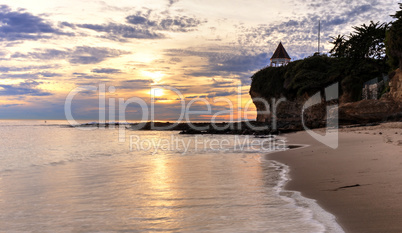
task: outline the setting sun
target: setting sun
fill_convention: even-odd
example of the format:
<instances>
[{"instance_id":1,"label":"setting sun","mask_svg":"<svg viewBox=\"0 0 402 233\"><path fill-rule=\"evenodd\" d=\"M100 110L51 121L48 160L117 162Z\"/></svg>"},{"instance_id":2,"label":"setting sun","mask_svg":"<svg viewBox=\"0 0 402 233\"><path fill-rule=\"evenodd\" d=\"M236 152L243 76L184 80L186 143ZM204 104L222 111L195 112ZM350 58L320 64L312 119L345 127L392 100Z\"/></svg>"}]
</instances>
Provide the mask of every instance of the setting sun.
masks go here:
<instances>
[{"instance_id":1,"label":"setting sun","mask_svg":"<svg viewBox=\"0 0 402 233\"><path fill-rule=\"evenodd\" d=\"M156 97L160 97L164 95L164 90L160 88L152 88L149 93L150 93L151 96Z\"/></svg>"}]
</instances>

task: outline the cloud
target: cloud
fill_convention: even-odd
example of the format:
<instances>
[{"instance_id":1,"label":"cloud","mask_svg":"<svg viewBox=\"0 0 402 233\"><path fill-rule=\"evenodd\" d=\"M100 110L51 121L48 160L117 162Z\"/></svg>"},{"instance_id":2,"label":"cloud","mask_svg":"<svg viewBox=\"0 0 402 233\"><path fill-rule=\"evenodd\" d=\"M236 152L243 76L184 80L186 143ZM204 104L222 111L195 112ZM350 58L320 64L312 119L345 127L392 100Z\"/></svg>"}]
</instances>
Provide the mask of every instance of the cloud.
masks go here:
<instances>
[{"instance_id":1,"label":"cloud","mask_svg":"<svg viewBox=\"0 0 402 233\"><path fill-rule=\"evenodd\" d=\"M72 64L93 64L100 63L100 62L109 58L117 57L124 54L128 54L129 52L124 51L120 50L107 48L99 47L94 47L78 46L80 47L76 47L72 54L71 54L69 58L69 62Z\"/></svg>"},{"instance_id":2,"label":"cloud","mask_svg":"<svg viewBox=\"0 0 402 233\"><path fill-rule=\"evenodd\" d=\"M194 77L213 77L222 75L222 73L218 72L216 72L208 70L204 70L200 71L192 71L184 74L186 75Z\"/></svg>"},{"instance_id":3,"label":"cloud","mask_svg":"<svg viewBox=\"0 0 402 233\"><path fill-rule=\"evenodd\" d=\"M79 85L84 85L97 86L100 84L104 84L108 87L112 86L116 88L116 94L118 94L120 89L121 90L127 90L131 91L136 90L150 90L152 83L153 85L153 80L149 79L144 79L128 80L115 82L113 79L106 77L98 76L94 75L90 75L83 73L73 73L78 77L74 79L79 79L83 81L79 82L75 83ZM86 92L86 94L93 94L96 92L91 91L90 92Z\"/></svg>"},{"instance_id":4,"label":"cloud","mask_svg":"<svg viewBox=\"0 0 402 233\"><path fill-rule=\"evenodd\" d=\"M54 60L67 58L73 51L71 50L64 50L50 49L46 49L42 52L30 52L25 54L18 52L15 53L11 55L11 58L27 58L31 59L48 60Z\"/></svg>"},{"instance_id":5,"label":"cloud","mask_svg":"<svg viewBox=\"0 0 402 233\"><path fill-rule=\"evenodd\" d=\"M8 73L8 71L1 74L0 73L0 78L3 79L26 79L33 80L38 78L42 78L42 79L46 78L62 76L60 75L62 74L50 72L37 72L19 73Z\"/></svg>"},{"instance_id":6,"label":"cloud","mask_svg":"<svg viewBox=\"0 0 402 233\"><path fill-rule=\"evenodd\" d=\"M166 11L164 14L154 13L150 10L143 12L140 11L135 14L126 17L126 24L109 23L105 24L73 24L66 22L59 23L61 27L69 27L74 29L77 27L91 30L102 33L101 37L112 40L124 42L131 38L138 39L163 39L167 36L162 33L167 31L174 32L185 32L194 31L200 24L205 23L193 17L181 16L168 16Z\"/></svg>"},{"instance_id":7,"label":"cloud","mask_svg":"<svg viewBox=\"0 0 402 233\"><path fill-rule=\"evenodd\" d=\"M222 57L222 54L218 54L218 56L209 57L209 61L212 65L211 70L216 71L220 71L236 73L247 72L256 70L267 65L269 61L269 56L265 53L261 53L259 54L224 54Z\"/></svg>"},{"instance_id":8,"label":"cloud","mask_svg":"<svg viewBox=\"0 0 402 233\"><path fill-rule=\"evenodd\" d=\"M363 5L354 6L350 8L341 15L338 15L326 14L322 19L323 24L328 27L345 24L351 25L349 23L355 21L361 17L361 18L365 18L365 14L368 13L371 15L376 9L371 5L367 4ZM368 21L372 19L367 19Z\"/></svg>"},{"instance_id":9,"label":"cloud","mask_svg":"<svg viewBox=\"0 0 402 233\"><path fill-rule=\"evenodd\" d=\"M229 96L233 96L238 93L235 91L221 91L219 92L215 92L208 94L208 98L220 97Z\"/></svg>"},{"instance_id":10,"label":"cloud","mask_svg":"<svg viewBox=\"0 0 402 233\"><path fill-rule=\"evenodd\" d=\"M136 14L138 15L131 15L126 17L127 22L132 24L135 25L141 25L152 26L156 26L156 22L148 19L149 15L149 13L145 16L140 12Z\"/></svg>"},{"instance_id":11,"label":"cloud","mask_svg":"<svg viewBox=\"0 0 402 233\"><path fill-rule=\"evenodd\" d=\"M321 19L321 44L320 51L329 51L332 46L329 42L332 36L340 34L348 34L353 31L352 26L358 26L364 23L368 23L372 20L375 21L386 22L390 20L389 14L393 13L397 5L391 1L364 0L360 1L342 0L338 1L314 0L304 0L302 1L291 1L295 6L305 9L305 11L269 24L263 24L252 27L247 27L243 25L236 25L239 31L239 35L237 39L238 46L251 50L260 51L256 54L264 52L271 55L280 41L283 43L290 56L293 60L301 59L312 55L317 51L318 29L318 23Z\"/></svg>"},{"instance_id":12,"label":"cloud","mask_svg":"<svg viewBox=\"0 0 402 233\"><path fill-rule=\"evenodd\" d=\"M109 23L107 24L76 24L76 25L65 22L61 23L61 26L67 26L73 28L78 27L92 30L98 32L105 33L104 38L113 40L124 41L124 38L147 39L162 39L166 37L162 32L166 31L175 32L185 32L194 31L201 24L207 21L202 22L194 17L180 16L165 16L161 17L160 14L154 13L150 10L144 12L136 12L138 13L126 17L126 22L130 25L124 24Z\"/></svg>"},{"instance_id":13,"label":"cloud","mask_svg":"<svg viewBox=\"0 0 402 233\"><path fill-rule=\"evenodd\" d=\"M58 68L58 66L52 65L42 65L38 66L21 66L0 66L0 72L7 73L7 72L16 71L23 71L40 70L45 70L49 69Z\"/></svg>"},{"instance_id":14,"label":"cloud","mask_svg":"<svg viewBox=\"0 0 402 233\"><path fill-rule=\"evenodd\" d=\"M40 73L36 73L42 76L47 78L50 77L56 77L61 76L61 74L52 72L38 72Z\"/></svg>"},{"instance_id":15,"label":"cloud","mask_svg":"<svg viewBox=\"0 0 402 233\"><path fill-rule=\"evenodd\" d=\"M7 55L7 52L3 50L4 51L0 50L0 60L4 60L3 59L2 57L6 57L4 56Z\"/></svg>"},{"instance_id":16,"label":"cloud","mask_svg":"<svg viewBox=\"0 0 402 233\"><path fill-rule=\"evenodd\" d=\"M269 58L268 54L263 52L261 53L250 51L240 50L233 47L216 47L212 46L208 48L194 48L182 50L172 49L165 51L166 55L176 57L193 56L202 58L207 61L207 65L201 65L198 67L192 67L191 70L185 70L185 75L199 77L203 76L205 77L224 76L247 77L252 74L252 72L262 68L269 64Z\"/></svg>"},{"instance_id":17,"label":"cloud","mask_svg":"<svg viewBox=\"0 0 402 233\"><path fill-rule=\"evenodd\" d=\"M23 104L2 104L1 106L0 104L0 108L6 108L18 106L21 106Z\"/></svg>"},{"instance_id":18,"label":"cloud","mask_svg":"<svg viewBox=\"0 0 402 233\"><path fill-rule=\"evenodd\" d=\"M151 10L147 10L143 11L139 11L132 15L125 16L125 23L116 23L112 22L101 24L97 24L85 23L77 24L70 22L64 21L56 23L58 28L52 27L54 26L41 18L25 12L12 12L20 15L20 17L30 21L30 24L26 23L25 25L29 25L33 28L24 27L19 30L18 39L29 39L50 38L51 34L67 35L72 36L77 34L70 32L63 32L62 29L68 28L73 30L73 32L80 28L94 31L100 33L98 37L121 42L127 42L127 39L163 39L167 36L162 32L187 32L196 30L199 25L207 22L206 20L202 21L194 17L182 16L170 16L168 11L158 12L154 12ZM101 2L109 10L126 12L134 10L131 8L123 8L113 7ZM8 7L3 5L0 12L6 12L7 13L11 11ZM179 0L170 0L169 3L170 6ZM13 38L10 34L8 40L14 40ZM38 26L31 26L36 23ZM34 32L37 34L32 34Z\"/></svg>"},{"instance_id":19,"label":"cloud","mask_svg":"<svg viewBox=\"0 0 402 233\"><path fill-rule=\"evenodd\" d=\"M52 34L67 35L67 34L54 27L43 19L30 13L23 11L25 10L12 11L12 9L5 5L0 5L0 41L32 40L35 40L43 38L50 38Z\"/></svg>"},{"instance_id":20,"label":"cloud","mask_svg":"<svg viewBox=\"0 0 402 233\"><path fill-rule=\"evenodd\" d=\"M105 76L93 75L85 73L74 73L72 74L76 76L77 77L73 79L80 79L78 80L85 79L102 80L109 80L110 78ZM81 85L83 85L82 82Z\"/></svg>"},{"instance_id":21,"label":"cloud","mask_svg":"<svg viewBox=\"0 0 402 233\"><path fill-rule=\"evenodd\" d=\"M168 0L168 7L170 7L174 4L180 1L178 0Z\"/></svg>"},{"instance_id":22,"label":"cloud","mask_svg":"<svg viewBox=\"0 0 402 233\"><path fill-rule=\"evenodd\" d=\"M235 87L239 84L237 83L232 80L227 81L223 80L217 80L214 78L212 78L213 84L214 87L218 87L222 88L222 87L224 88Z\"/></svg>"},{"instance_id":23,"label":"cloud","mask_svg":"<svg viewBox=\"0 0 402 233\"><path fill-rule=\"evenodd\" d=\"M128 80L120 82L116 88L117 89L126 89L133 90L144 89L148 89L150 88L152 83L153 83L153 80L149 79L137 79L133 80Z\"/></svg>"},{"instance_id":24,"label":"cloud","mask_svg":"<svg viewBox=\"0 0 402 233\"><path fill-rule=\"evenodd\" d=\"M0 78L5 79L28 79L32 80L38 78L38 73L12 73L14 74L5 73L0 75Z\"/></svg>"},{"instance_id":25,"label":"cloud","mask_svg":"<svg viewBox=\"0 0 402 233\"><path fill-rule=\"evenodd\" d=\"M161 39L165 37L163 34L157 33L149 30L145 28L132 27L132 26L121 24L110 23L108 24L78 24L75 26L82 28L84 28L92 30L99 32L103 32L107 34L105 38L113 40L120 40L120 37L126 38L147 39Z\"/></svg>"},{"instance_id":26,"label":"cloud","mask_svg":"<svg viewBox=\"0 0 402 233\"><path fill-rule=\"evenodd\" d=\"M40 82L32 81L25 81L25 82L14 85L6 85L4 84L0 85L0 96L22 96L26 95L33 96L48 96L53 94L37 88L37 86L41 84Z\"/></svg>"},{"instance_id":27,"label":"cloud","mask_svg":"<svg viewBox=\"0 0 402 233\"><path fill-rule=\"evenodd\" d=\"M75 29L76 28L74 24L67 22L64 21L59 23L59 27L64 28L65 27L69 27L73 29Z\"/></svg>"},{"instance_id":28,"label":"cloud","mask_svg":"<svg viewBox=\"0 0 402 233\"><path fill-rule=\"evenodd\" d=\"M113 58L125 54L129 54L129 52L120 50L101 47L78 46L73 49L60 50L52 49L45 49L44 51L36 52L30 52L25 54L17 52L10 57L15 58L21 58L32 59L47 60L66 59L72 64L96 64L101 62L109 58Z\"/></svg>"},{"instance_id":29,"label":"cloud","mask_svg":"<svg viewBox=\"0 0 402 233\"><path fill-rule=\"evenodd\" d=\"M121 73L121 70L120 69L108 68L94 68L96 69L92 69L91 72L96 73L105 73L110 74Z\"/></svg>"},{"instance_id":30,"label":"cloud","mask_svg":"<svg viewBox=\"0 0 402 233\"><path fill-rule=\"evenodd\" d=\"M192 31L196 29L200 24L205 23L193 17L181 16L167 16L160 18L153 18L150 11L146 13L137 12L137 14L128 16L126 18L127 22L138 27L161 31L184 32Z\"/></svg>"},{"instance_id":31,"label":"cloud","mask_svg":"<svg viewBox=\"0 0 402 233\"><path fill-rule=\"evenodd\" d=\"M182 62L182 59L181 59L177 57L174 57L170 59L169 62L172 63L177 63Z\"/></svg>"}]
</instances>

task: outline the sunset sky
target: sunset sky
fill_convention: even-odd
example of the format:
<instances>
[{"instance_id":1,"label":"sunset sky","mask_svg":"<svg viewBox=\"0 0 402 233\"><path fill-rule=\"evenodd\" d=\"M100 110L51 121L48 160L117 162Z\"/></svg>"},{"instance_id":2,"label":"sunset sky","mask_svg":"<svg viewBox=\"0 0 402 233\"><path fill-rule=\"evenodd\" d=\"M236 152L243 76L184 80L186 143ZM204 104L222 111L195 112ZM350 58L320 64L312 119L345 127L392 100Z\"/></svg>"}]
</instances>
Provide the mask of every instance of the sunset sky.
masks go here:
<instances>
[{"instance_id":1,"label":"sunset sky","mask_svg":"<svg viewBox=\"0 0 402 233\"><path fill-rule=\"evenodd\" d=\"M221 98L229 98L237 108L238 102L237 92L241 93L241 106L245 105L250 99L249 94L250 76L256 71L268 65L269 60L280 40L293 60L305 58L317 51L317 32L319 19L322 26L322 42L321 51L327 52L331 49L330 37L352 32L352 27L373 21L390 22L391 17L399 8L396 0L341 0L337 1L319 0L230 0L127 0L102 1L18 0L6 1L2 0L0 6L0 119L65 119L64 107L66 98L71 91L80 87L106 85L106 106L103 110L109 115L109 101L115 101L116 112L119 98L126 100L133 97L140 97L150 106L150 87L163 86L177 89L183 95L186 105L194 98L203 98L212 105L211 113L194 115L193 120L207 120L217 111L230 110L230 105ZM72 100L72 112L75 119L98 119L99 99L98 90L82 90ZM181 104L178 95L166 89L161 88L155 92L156 120L176 120L180 114ZM141 118L141 110L137 104L129 104L126 113L126 119L137 120ZM207 110L205 102L197 101L191 104L190 110ZM219 115L216 119L229 120L227 112ZM250 114L244 117L251 119L255 117L253 105ZM238 116L235 109L235 121Z\"/></svg>"}]
</instances>

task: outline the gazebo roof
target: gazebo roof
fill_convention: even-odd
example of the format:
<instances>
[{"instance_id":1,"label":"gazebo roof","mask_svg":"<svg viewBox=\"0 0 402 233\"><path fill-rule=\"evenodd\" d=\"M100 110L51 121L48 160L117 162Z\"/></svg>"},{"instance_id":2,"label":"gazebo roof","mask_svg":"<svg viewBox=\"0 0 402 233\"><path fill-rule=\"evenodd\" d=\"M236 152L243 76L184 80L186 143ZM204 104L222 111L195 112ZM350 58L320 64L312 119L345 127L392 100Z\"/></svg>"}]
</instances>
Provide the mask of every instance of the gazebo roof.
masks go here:
<instances>
[{"instance_id":1,"label":"gazebo roof","mask_svg":"<svg viewBox=\"0 0 402 233\"><path fill-rule=\"evenodd\" d=\"M291 59L283 46L281 42L280 42L272 57L271 56L271 60L274 59L279 59L277 58L281 59L282 58L287 59Z\"/></svg>"}]
</instances>

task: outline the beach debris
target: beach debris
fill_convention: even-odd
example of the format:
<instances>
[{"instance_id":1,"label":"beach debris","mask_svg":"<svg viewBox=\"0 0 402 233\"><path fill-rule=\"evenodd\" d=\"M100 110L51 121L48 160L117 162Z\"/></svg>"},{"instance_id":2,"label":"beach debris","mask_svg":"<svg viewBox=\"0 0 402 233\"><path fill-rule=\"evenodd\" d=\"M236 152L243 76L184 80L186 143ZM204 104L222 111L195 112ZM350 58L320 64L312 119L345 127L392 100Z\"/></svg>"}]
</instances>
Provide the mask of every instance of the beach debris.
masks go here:
<instances>
[{"instance_id":1,"label":"beach debris","mask_svg":"<svg viewBox=\"0 0 402 233\"><path fill-rule=\"evenodd\" d=\"M359 184L354 184L356 185L351 185L339 187L333 190L334 191L338 191L338 190L350 188L362 186Z\"/></svg>"}]
</instances>

